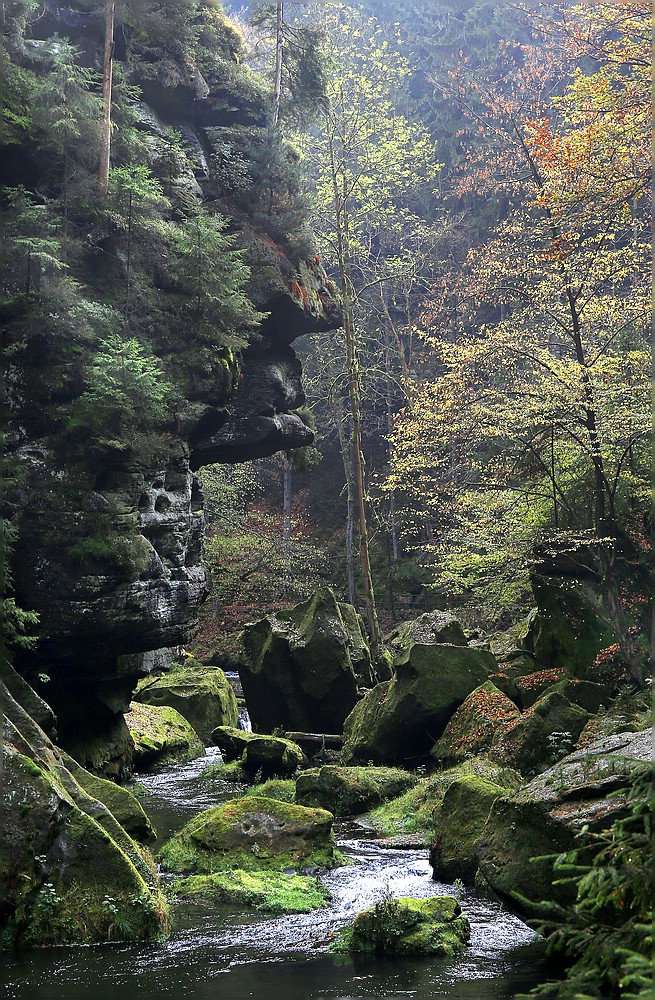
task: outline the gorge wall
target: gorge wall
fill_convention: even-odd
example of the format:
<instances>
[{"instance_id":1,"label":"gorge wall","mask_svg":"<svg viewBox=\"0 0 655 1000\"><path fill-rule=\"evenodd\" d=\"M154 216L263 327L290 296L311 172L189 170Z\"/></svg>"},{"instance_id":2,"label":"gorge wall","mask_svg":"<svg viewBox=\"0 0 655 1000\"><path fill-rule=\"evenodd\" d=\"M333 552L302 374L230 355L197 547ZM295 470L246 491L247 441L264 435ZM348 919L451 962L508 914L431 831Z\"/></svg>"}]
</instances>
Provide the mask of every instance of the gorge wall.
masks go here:
<instances>
[{"instance_id":1,"label":"gorge wall","mask_svg":"<svg viewBox=\"0 0 655 1000\"><path fill-rule=\"evenodd\" d=\"M301 335L332 330L341 322L335 291L303 235L302 204L293 150L269 132L269 88L239 64L240 36L215 4L196 4L195 58L184 45L166 36L166 25L147 17L148 5L128 5L124 21L117 27L114 166L142 167L166 195L154 213L166 224L184 225L207 207L228 220L225 231L251 273L244 291L258 313L244 347L210 346L197 335L192 314L165 254L137 257L132 233L135 192L130 194L127 245L124 218L98 214L90 167L88 191L79 196L69 177L84 172L84 158L71 135L58 151L62 169L54 174L29 135L14 134L0 181L9 186L26 177L33 204L43 211L67 201L63 226L75 229L65 263L75 288L96 306L116 308L115 287L142 285L132 297L122 336L146 345L175 391L165 416L143 427L137 418L120 422L120 432L86 431L74 409L88 387L88 371L99 348L98 337L62 336L51 307L58 285L40 256L28 257L27 295L19 286L4 300L6 461L4 513L16 535L12 560L14 593L18 606L37 612L36 643L15 653L15 665L56 711L58 742L90 768L120 777L131 769L131 741L123 718L138 678L151 669L161 650L188 642L210 585L202 557L204 526L201 469L212 462L238 462L309 444L313 434L295 411L304 403L300 364L290 344ZM38 11L9 20L8 49L16 79L42 80L61 56L62 38L74 45L72 66L93 71L102 66L103 22L91 3L40 4ZM239 167L238 183L230 179L228 158ZM129 130L121 140L121 123L129 117ZM165 153L174 134L174 157Z\"/></svg>"}]
</instances>

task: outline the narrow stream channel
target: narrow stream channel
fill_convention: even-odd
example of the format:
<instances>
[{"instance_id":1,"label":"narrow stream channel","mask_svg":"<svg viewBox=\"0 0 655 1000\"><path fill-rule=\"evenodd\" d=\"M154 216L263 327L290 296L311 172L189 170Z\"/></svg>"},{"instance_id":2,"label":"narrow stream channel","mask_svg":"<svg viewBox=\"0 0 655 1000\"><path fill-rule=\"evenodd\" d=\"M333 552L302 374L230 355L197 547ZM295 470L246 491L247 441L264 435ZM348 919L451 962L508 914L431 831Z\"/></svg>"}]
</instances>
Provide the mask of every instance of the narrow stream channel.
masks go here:
<instances>
[{"instance_id":1,"label":"narrow stream channel","mask_svg":"<svg viewBox=\"0 0 655 1000\"><path fill-rule=\"evenodd\" d=\"M333 956L326 952L333 932L351 919L357 911L377 901L388 890L395 896L426 897L455 891L451 885L433 882L425 850L390 850L365 837L366 832L352 823L337 823L336 832L341 850L354 862L322 876L332 896L330 907L307 915L276 917L202 904L177 906L174 935L161 945L121 945L75 949L56 949L4 957L0 980L6 997L22 1000L130 1000L135 997L189 1000L311 1000L412 997L421 1000L442 996L466 1000L509 1000L516 992L527 991L540 980L542 948L532 931L498 904L472 892L464 892L460 901L471 922L472 938L465 954L454 963L426 959L386 960ZM160 844L195 813L234 795L235 786L199 778L206 764L220 758L217 750L208 750L206 756L155 775L139 776L148 793L142 800L158 832Z\"/></svg>"}]
</instances>

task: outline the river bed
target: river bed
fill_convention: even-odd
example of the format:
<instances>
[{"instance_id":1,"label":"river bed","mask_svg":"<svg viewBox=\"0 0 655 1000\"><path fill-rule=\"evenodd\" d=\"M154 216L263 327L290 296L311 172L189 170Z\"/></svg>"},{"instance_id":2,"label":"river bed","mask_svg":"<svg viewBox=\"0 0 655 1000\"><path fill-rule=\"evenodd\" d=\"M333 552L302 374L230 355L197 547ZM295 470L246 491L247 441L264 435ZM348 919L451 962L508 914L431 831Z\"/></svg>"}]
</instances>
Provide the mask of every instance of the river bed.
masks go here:
<instances>
[{"instance_id":1,"label":"river bed","mask_svg":"<svg viewBox=\"0 0 655 1000\"><path fill-rule=\"evenodd\" d=\"M352 863L321 876L333 899L328 908L305 915L274 917L200 903L175 906L175 929L169 941L156 945L118 945L79 949L63 948L1 957L0 983L6 997L18 1000L132 1000L133 995L154 1000L243 1000L253 997L269 1000L346 1000L411 997L420 1000L443 996L466 1000L508 1000L518 992L527 991L540 980L542 947L533 932L496 902L468 890L461 893L460 902L472 925L471 943L462 957L453 962L418 959L395 960L331 955L326 951L336 930L385 895L425 897L454 892L452 885L432 881L426 850L388 850L350 821L335 825L339 847ZM234 795L235 785L199 778L206 764L221 757L211 749L204 758L138 779L147 788L143 801L162 842L195 813Z\"/></svg>"}]
</instances>

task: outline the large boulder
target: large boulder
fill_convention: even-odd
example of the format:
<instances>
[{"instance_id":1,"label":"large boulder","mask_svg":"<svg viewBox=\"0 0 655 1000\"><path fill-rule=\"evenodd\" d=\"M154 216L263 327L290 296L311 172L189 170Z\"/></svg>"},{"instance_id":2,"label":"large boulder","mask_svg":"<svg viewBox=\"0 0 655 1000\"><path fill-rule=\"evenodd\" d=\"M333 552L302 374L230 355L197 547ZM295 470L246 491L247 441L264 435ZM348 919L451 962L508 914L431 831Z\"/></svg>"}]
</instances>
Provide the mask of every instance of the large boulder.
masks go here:
<instances>
[{"instance_id":1,"label":"large boulder","mask_svg":"<svg viewBox=\"0 0 655 1000\"><path fill-rule=\"evenodd\" d=\"M326 765L301 772L296 781L296 800L299 804L327 809L337 816L357 815L403 794L419 782L417 776L401 769L381 767L346 767L334 765Z\"/></svg>"},{"instance_id":2,"label":"large boulder","mask_svg":"<svg viewBox=\"0 0 655 1000\"><path fill-rule=\"evenodd\" d=\"M238 727L238 707L233 689L222 670L216 667L206 667L189 657L184 665L158 677L144 679L139 683L134 699L145 704L173 708L188 721L205 745L212 745L212 732L219 726Z\"/></svg>"},{"instance_id":3,"label":"large boulder","mask_svg":"<svg viewBox=\"0 0 655 1000\"><path fill-rule=\"evenodd\" d=\"M238 870L205 875L192 876L178 880L171 889L176 899L203 900L215 905L224 904L273 913L307 913L327 905L329 892L316 877L269 871L246 871Z\"/></svg>"},{"instance_id":4,"label":"large boulder","mask_svg":"<svg viewBox=\"0 0 655 1000\"><path fill-rule=\"evenodd\" d=\"M0 681L0 697L3 707L3 770L0 794L0 855L4 861L0 870L0 941L5 948L18 944L32 947L89 944L123 940L149 940L161 937L169 928L168 912L151 858L131 838L106 806L95 796L86 792L48 737Z\"/></svg>"},{"instance_id":5,"label":"large boulder","mask_svg":"<svg viewBox=\"0 0 655 1000\"><path fill-rule=\"evenodd\" d=\"M368 649L359 617L351 605L338 602L329 588L323 588L302 604L246 626L241 635L238 668L248 709L254 728L270 732L277 727L308 732L340 732L345 719L357 701L359 688L376 682Z\"/></svg>"},{"instance_id":6,"label":"large boulder","mask_svg":"<svg viewBox=\"0 0 655 1000\"><path fill-rule=\"evenodd\" d=\"M648 731L620 734L600 739L565 758L530 782L514 796L497 798L492 805L484 828L475 846L482 873L495 892L523 918L538 920L546 903L570 904L575 901L576 887L570 883L557 881L553 873L553 857L584 843L585 832L607 829L625 810L625 796L616 793L629 787L634 779L635 769L646 770L651 767L652 737Z\"/></svg>"},{"instance_id":7,"label":"large boulder","mask_svg":"<svg viewBox=\"0 0 655 1000\"><path fill-rule=\"evenodd\" d=\"M451 896L436 896L428 899L400 898L386 898L377 904L357 914L353 926L342 931L333 950L354 953L370 953L379 956L430 956L438 958L454 958L463 951L470 938L470 924L456 899Z\"/></svg>"},{"instance_id":8,"label":"large boulder","mask_svg":"<svg viewBox=\"0 0 655 1000\"><path fill-rule=\"evenodd\" d=\"M573 677L598 680L606 666L610 666L613 660L633 679L640 680L647 657L648 622L644 614L646 607L642 594L650 592L649 583L637 561L628 559L619 552L617 543L610 539L599 539L592 536L562 533L535 547L530 577L536 606L524 644L541 665L562 667Z\"/></svg>"},{"instance_id":9,"label":"large boulder","mask_svg":"<svg viewBox=\"0 0 655 1000\"><path fill-rule=\"evenodd\" d=\"M300 747L291 741L283 738L270 736L257 736L246 742L241 759L241 766L248 776L253 776L259 772L264 780L277 776L287 776L292 774L304 763L304 755Z\"/></svg>"},{"instance_id":10,"label":"large boulder","mask_svg":"<svg viewBox=\"0 0 655 1000\"><path fill-rule=\"evenodd\" d=\"M547 693L521 715L516 722L509 726L497 745L499 755L505 763L526 775L533 775L570 753L589 718L589 713L578 705L574 705L558 689Z\"/></svg>"},{"instance_id":11,"label":"large boulder","mask_svg":"<svg viewBox=\"0 0 655 1000\"><path fill-rule=\"evenodd\" d=\"M204 746L188 722L174 709L164 706L144 705L135 702L130 711L125 717L133 743L134 764L141 771L188 761L200 756L204 753Z\"/></svg>"},{"instance_id":12,"label":"large boulder","mask_svg":"<svg viewBox=\"0 0 655 1000\"><path fill-rule=\"evenodd\" d=\"M210 874L218 871L271 869L278 871L313 869L334 867L341 860L335 848L332 813L319 809L313 809L253 795L229 801L200 813L162 847L159 857L165 870L183 874Z\"/></svg>"},{"instance_id":13,"label":"large boulder","mask_svg":"<svg viewBox=\"0 0 655 1000\"><path fill-rule=\"evenodd\" d=\"M458 763L470 757L487 751L496 745L511 725L519 719L520 713L515 704L492 683L488 681L471 692L449 721L444 732L431 752L433 758L449 765Z\"/></svg>"},{"instance_id":14,"label":"large boulder","mask_svg":"<svg viewBox=\"0 0 655 1000\"><path fill-rule=\"evenodd\" d=\"M491 807L497 798L506 794L506 789L494 782L474 774L458 777L447 789L443 799L436 838L431 846L430 859L434 879L452 881L457 878L472 882L479 864L475 844L486 823Z\"/></svg>"},{"instance_id":15,"label":"large boulder","mask_svg":"<svg viewBox=\"0 0 655 1000\"><path fill-rule=\"evenodd\" d=\"M222 758L224 763L229 763L236 760L240 760L248 742L256 738L257 734L243 730L230 726L219 726L212 733L212 745L216 746L220 749Z\"/></svg>"},{"instance_id":16,"label":"large boulder","mask_svg":"<svg viewBox=\"0 0 655 1000\"><path fill-rule=\"evenodd\" d=\"M393 678L376 686L356 705L344 724L344 762L368 762L412 765L424 759L443 732L451 716L473 690L485 681L497 662L489 651L455 645L414 643L403 649L395 658Z\"/></svg>"},{"instance_id":17,"label":"large boulder","mask_svg":"<svg viewBox=\"0 0 655 1000\"><path fill-rule=\"evenodd\" d=\"M429 644L446 644L466 646L467 640L461 623L449 612L439 611L433 611L422 614L417 618L399 625L385 638L385 642L397 653L416 643Z\"/></svg>"}]
</instances>

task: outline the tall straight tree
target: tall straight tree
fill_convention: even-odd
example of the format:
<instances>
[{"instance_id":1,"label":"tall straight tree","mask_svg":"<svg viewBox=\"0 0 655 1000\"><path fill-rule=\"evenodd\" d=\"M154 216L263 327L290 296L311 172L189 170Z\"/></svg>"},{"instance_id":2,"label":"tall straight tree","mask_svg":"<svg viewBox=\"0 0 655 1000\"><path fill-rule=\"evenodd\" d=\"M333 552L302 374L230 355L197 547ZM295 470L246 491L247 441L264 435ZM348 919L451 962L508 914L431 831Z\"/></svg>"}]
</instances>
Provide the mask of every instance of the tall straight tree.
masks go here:
<instances>
[{"instance_id":1,"label":"tall straight tree","mask_svg":"<svg viewBox=\"0 0 655 1000\"><path fill-rule=\"evenodd\" d=\"M317 188L316 224L326 260L335 270L343 303L346 373L351 416L355 497L365 610L373 657L379 657L382 645L372 577L367 514L366 471L362 439L362 400L363 394L358 321L360 292L388 276L384 247L392 253L417 220L412 216L411 196L418 186L431 184L438 168L431 143L422 129L397 112L394 97L410 70L399 49L399 36L386 34L376 21L365 19L344 5L323 11L323 24L335 68L328 86L328 101L311 150L316 172Z\"/></svg>"},{"instance_id":2,"label":"tall straight tree","mask_svg":"<svg viewBox=\"0 0 655 1000\"><path fill-rule=\"evenodd\" d=\"M111 118L112 96L113 59L116 0L106 0L103 72L103 105L99 175L98 179L99 193L104 197L108 193L111 149Z\"/></svg>"}]
</instances>

